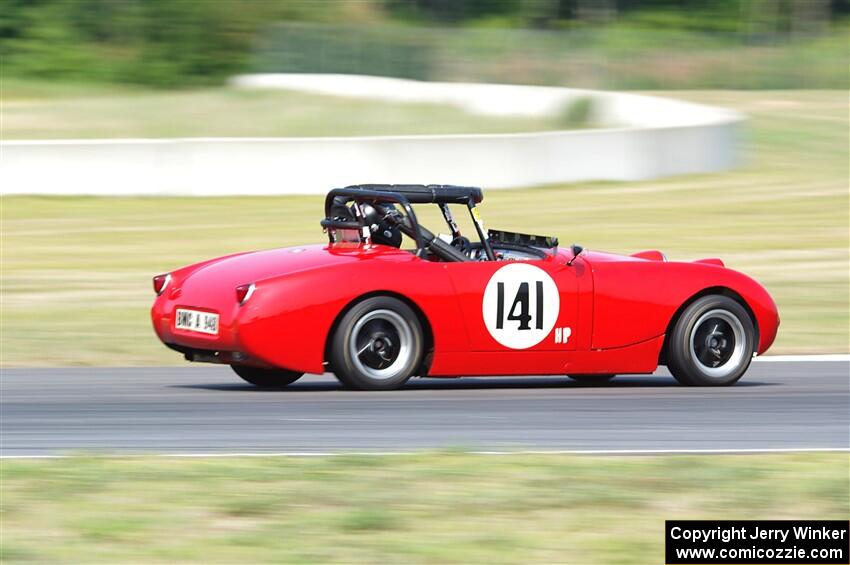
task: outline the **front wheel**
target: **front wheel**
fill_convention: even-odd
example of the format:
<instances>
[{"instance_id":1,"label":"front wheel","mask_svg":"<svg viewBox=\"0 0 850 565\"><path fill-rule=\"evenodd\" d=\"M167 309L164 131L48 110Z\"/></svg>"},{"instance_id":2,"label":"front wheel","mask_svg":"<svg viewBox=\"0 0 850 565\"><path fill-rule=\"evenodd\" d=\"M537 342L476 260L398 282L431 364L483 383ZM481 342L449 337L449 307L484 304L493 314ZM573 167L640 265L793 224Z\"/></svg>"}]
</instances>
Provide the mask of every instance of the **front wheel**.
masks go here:
<instances>
[{"instance_id":1,"label":"front wheel","mask_svg":"<svg viewBox=\"0 0 850 565\"><path fill-rule=\"evenodd\" d=\"M230 365L234 372L247 382L261 388L284 387L298 380L303 374L303 373L281 369L265 369L241 365Z\"/></svg>"},{"instance_id":2,"label":"front wheel","mask_svg":"<svg viewBox=\"0 0 850 565\"><path fill-rule=\"evenodd\" d=\"M695 386L718 386L731 385L741 378L751 362L755 345L755 329L751 317L741 304L731 298L720 295L709 295L695 301L685 309L676 323L668 341L667 362L668 369L681 384Z\"/></svg>"},{"instance_id":3,"label":"front wheel","mask_svg":"<svg viewBox=\"0 0 850 565\"><path fill-rule=\"evenodd\" d=\"M424 349L423 331L416 315L408 305L396 298L385 296L376 296L357 303L342 317L333 335L329 356L332 369L342 383L352 388L363 390L387 390L400 388L421 365Z\"/></svg>"}]
</instances>

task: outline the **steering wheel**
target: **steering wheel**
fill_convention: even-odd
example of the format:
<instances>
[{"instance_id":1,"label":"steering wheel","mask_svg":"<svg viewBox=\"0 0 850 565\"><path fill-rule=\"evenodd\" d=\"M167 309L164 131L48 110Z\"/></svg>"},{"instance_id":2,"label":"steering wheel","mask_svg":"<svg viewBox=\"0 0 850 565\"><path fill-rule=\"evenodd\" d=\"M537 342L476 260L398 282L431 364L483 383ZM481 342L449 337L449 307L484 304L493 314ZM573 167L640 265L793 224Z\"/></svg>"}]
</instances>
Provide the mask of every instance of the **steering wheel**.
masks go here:
<instances>
[{"instance_id":1,"label":"steering wheel","mask_svg":"<svg viewBox=\"0 0 850 565\"><path fill-rule=\"evenodd\" d=\"M453 239L451 243L451 246L456 248L460 251L466 255L469 255L472 249L471 241L466 237L462 236L458 236Z\"/></svg>"}]
</instances>

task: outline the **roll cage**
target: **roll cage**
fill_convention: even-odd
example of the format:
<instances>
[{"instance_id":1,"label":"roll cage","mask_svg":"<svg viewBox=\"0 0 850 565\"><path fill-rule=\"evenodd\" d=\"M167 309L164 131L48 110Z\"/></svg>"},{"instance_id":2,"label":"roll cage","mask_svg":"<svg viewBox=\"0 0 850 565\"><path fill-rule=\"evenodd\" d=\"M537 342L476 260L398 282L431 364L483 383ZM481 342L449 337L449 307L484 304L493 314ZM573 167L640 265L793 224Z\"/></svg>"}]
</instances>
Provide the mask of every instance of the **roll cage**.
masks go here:
<instances>
[{"instance_id":1,"label":"roll cage","mask_svg":"<svg viewBox=\"0 0 850 565\"><path fill-rule=\"evenodd\" d=\"M367 204L378 211L381 221L397 228L413 240L416 246L414 254L422 258L429 252L446 261L470 261L470 257L454 246L453 242L463 238L448 204L461 204L467 207L479 239L481 248L487 260L498 260L494 245L511 248L525 247L532 248L557 249L558 238L491 230L485 235L484 224L475 206L483 200L483 193L480 188L451 185L413 185L363 184L334 189L327 194L325 201L325 217L320 223L327 233L331 244L339 241L339 230L355 230L361 242L370 243L375 226L362 205ZM453 243L449 244L419 224L413 208L413 204L429 203L437 204L452 235Z\"/></svg>"}]
</instances>

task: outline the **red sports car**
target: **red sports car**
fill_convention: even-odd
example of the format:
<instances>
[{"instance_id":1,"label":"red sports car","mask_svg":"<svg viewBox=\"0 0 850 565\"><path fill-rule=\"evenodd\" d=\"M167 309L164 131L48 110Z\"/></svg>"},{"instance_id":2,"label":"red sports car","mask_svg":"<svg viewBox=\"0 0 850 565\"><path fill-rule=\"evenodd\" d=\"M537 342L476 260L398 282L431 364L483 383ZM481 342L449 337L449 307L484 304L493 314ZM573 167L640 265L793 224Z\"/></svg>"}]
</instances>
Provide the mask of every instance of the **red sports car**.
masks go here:
<instances>
[{"instance_id":1,"label":"red sports car","mask_svg":"<svg viewBox=\"0 0 850 565\"><path fill-rule=\"evenodd\" d=\"M414 376L522 375L565 374L576 380L604 381L619 373L652 373L661 363L684 385L731 385L744 374L753 356L765 352L774 340L779 323L776 305L763 287L749 277L724 267L720 259L670 263L660 251L646 251L628 256L558 246L557 238L485 229L475 206L484 198L479 188L436 185L357 185L328 192L322 224L330 243L235 254L191 265L154 278L153 327L161 340L188 360L229 364L241 378L258 386L285 386L307 373L334 372L342 383L356 389L395 389ZM437 236L419 223L412 204L437 204L449 231ZM451 208L458 205L467 209L475 232L474 242L461 233Z\"/></svg>"}]
</instances>

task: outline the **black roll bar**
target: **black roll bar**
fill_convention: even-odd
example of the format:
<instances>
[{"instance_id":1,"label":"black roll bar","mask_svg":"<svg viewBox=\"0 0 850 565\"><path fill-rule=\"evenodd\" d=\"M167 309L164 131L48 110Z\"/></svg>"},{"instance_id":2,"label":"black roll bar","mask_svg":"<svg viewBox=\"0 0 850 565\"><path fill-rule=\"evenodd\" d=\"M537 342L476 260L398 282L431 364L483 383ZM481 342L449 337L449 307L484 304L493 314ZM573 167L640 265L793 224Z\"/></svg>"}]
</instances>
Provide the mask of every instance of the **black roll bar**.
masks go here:
<instances>
[{"instance_id":1,"label":"black roll bar","mask_svg":"<svg viewBox=\"0 0 850 565\"><path fill-rule=\"evenodd\" d=\"M470 200L474 204L480 203L483 199L483 193L481 188L475 187L452 185L380 184L347 185L346 189L358 189L385 193L387 192L400 194L407 198L410 203L417 204L433 203L438 204L467 204Z\"/></svg>"},{"instance_id":2,"label":"black roll bar","mask_svg":"<svg viewBox=\"0 0 850 565\"><path fill-rule=\"evenodd\" d=\"M352 228L354 223L359 230L363 228L362 218L355 223L350 221L340 222L333 221L331 208L335 197L347 197L358 202L381 203L391 203L401 205L411 226L407 227L403 221L400 226L404 232L410 231L409 235L414 239L416 246L416 255L420 257L424 255L425 249L419 224L414 211L407 197L400 193L388 191L380 191L357 188L337 188L328 192L325 201L325 213L326 219L321 222L323 228ZM329 240L333 244L333 237L329 232Z\"/></svg>"}]
</instances>

